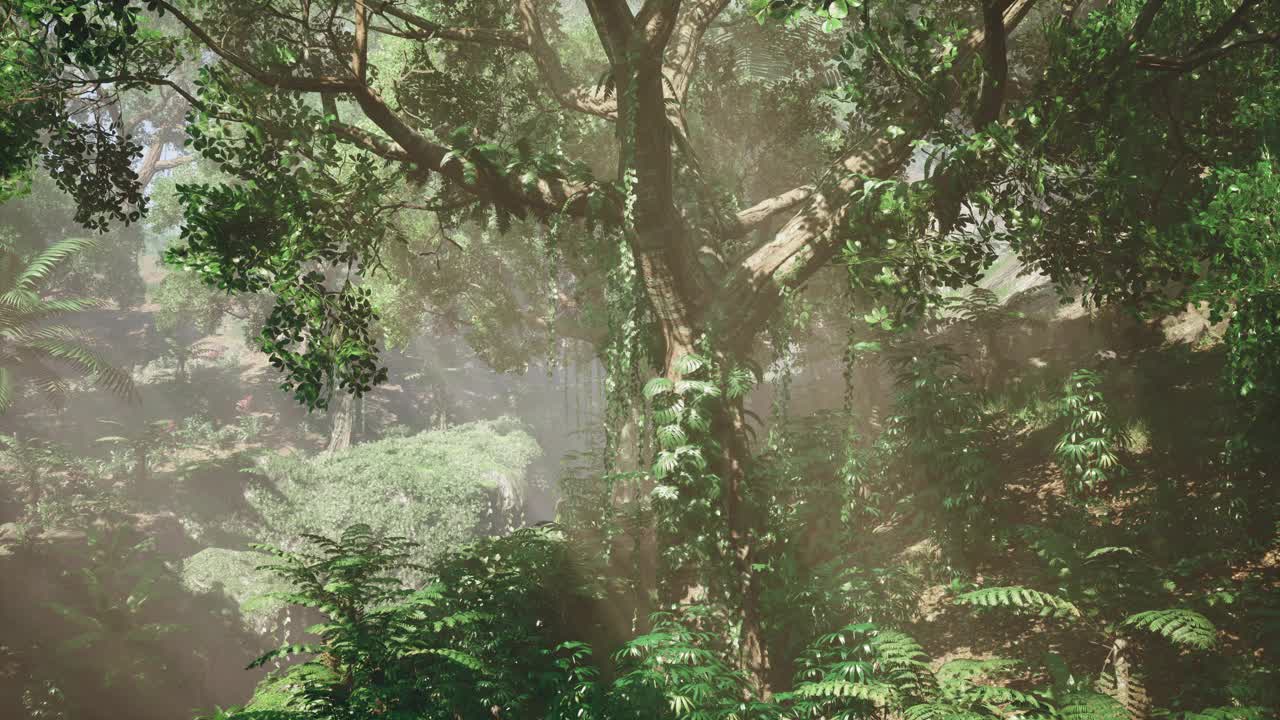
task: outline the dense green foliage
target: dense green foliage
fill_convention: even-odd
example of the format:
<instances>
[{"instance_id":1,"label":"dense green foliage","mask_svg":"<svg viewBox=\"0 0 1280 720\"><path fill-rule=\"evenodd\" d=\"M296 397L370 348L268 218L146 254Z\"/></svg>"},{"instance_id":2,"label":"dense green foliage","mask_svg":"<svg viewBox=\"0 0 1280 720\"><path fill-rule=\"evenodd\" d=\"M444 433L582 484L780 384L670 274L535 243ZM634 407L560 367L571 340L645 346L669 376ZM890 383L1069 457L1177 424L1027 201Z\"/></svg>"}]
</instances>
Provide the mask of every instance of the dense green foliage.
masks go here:
<instances>
[{"instance_id":1,"label":"dense green foliage","mask_svg":"<svg viewBox=\"0 0 1280 720\"><path fill-rule=\"evenodd\" d=\"M5 546L41 546L41 524L87 527L167 478L180 483L175 508L204 492L217 510L194 526L220 548L183 555L188 588L228 592L254 624L269 614L320 621L307 629L271 627L283 645L250 665L268 675L245 708L215 711L235 720L397 718L771 718L1263 718L1280 710L1280 502L1274 490L1279 414L1280 5L1254 0L875 2L868 0L305 1L13 0L1 6L0 197L27 191L36 164L75 201L75 221L97 231L143 218L145 184L184 151L197 167L156 195L168 275L153 283L151 327L177 366L174 396L239 416L224 442L195 443L174 425L139 416L106 437L110 463L77 462L20 434L5 437L5 458L27 496ZM537 443L506 419L378 439L324 455L272 453L249 463L260 448L252 396L202 397L186 369L229 314L239 320L283 389L309 411L326 410L343 447L360 399L391 383L390 361L422 332L459 334L495 370L564 369L575 356L604 369L602 451L562 485L557 523L519 530ZM3 262L0 372L40 350L128 386L44 316L84 305L40 294L54 264L80 245L38 241ZM153 647L155 639L105 631L100 614L157 635L170 629L137 616L151 577L126 573L139 587L95 588L64 614L81 644ZM128 657L111 668L153 683Z\"/></svg>"},{"instance_id":2,"label":"dense green foliage","mask_svg":"<svg viewBox=\"0 0 1280 720\"><path fill-rule=\"evenodd\" d=\"M262 523L260 538L285 547L303 533L362 523L379 532L406 537L423 547L418 562L458 547L480 532L503 532L523 522L519 513L532 481L530 464L541 454L536 442L513 421L496 420L460 425L443 430L364 443L344 451L304 459L285 456L266 457L260 469L268 484L247 490L248 504Z\"/></svg>"}]
</instances>

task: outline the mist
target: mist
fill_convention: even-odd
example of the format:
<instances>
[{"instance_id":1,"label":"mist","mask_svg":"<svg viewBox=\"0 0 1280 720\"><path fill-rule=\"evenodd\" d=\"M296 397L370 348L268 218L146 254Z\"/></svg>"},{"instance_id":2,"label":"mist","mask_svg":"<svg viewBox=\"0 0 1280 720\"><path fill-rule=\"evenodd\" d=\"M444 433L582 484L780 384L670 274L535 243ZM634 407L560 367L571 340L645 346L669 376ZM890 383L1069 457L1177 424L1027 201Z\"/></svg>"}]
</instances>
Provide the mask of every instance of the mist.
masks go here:
<instances>
[{"instance_id":1,"label":"mist","mask_svg":"<svg viewBox=\"0 0 1280 720\"><path fill-rule=\"evenodd\" d=\"M1280 9L1261 2L919 2L666 0L519 2L16 2L0 3L0 717L65 719L648 718L733 720L823 718L1265 718L1280 708L1280 496L1274 488L1280 371L1276 297Z\"/></svg>"}]
</instances>

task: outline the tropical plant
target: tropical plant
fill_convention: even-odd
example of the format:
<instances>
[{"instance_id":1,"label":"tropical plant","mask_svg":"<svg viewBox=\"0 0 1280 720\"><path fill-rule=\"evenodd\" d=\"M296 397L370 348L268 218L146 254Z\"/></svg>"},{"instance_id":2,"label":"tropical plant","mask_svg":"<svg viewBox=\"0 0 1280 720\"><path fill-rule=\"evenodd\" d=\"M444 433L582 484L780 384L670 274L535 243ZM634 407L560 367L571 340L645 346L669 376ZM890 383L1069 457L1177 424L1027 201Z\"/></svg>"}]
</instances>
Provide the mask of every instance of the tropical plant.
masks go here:
<instances>
[{"instance_id":1,"label":"tropical plant","mask_svg":"<svg viewBox=\"0 0 1280 720\"><path fill-rule=\"evenodd\" d=\"M1055 458L1068 477L1070 490L1081 495L1094 491L1106 483L1122 476L1124 472L1117 453L1124 447L1126 438L1107 415L1107 406L1100 390L1101 378L1097 372L1089 370L1077 370L1067 379L1061 401L1061 414L1066 426L1064 433L1054 449Z\"/></svg>"},{"instance_id":2,"label":"tropical plant","mask_svg":"<svg viewBox=\"0 0 1280 720\"><path fill-rule=\"evenodd\" d=\"M82 333L67 325L49 323L60 316L95 307L96 301L79 298L48 298L41 295L42 288L60 263L91 245L91 240L67 239L55 243L45 250L25 261L8 248L0 248L0 355L0 412L8 411L26 385L39 390L55 401L62 401L71 385L56 368L62 366L91 377L98 385L128 398L136 396L132 378L85 344Z\"/></svg>"}]
</instances>

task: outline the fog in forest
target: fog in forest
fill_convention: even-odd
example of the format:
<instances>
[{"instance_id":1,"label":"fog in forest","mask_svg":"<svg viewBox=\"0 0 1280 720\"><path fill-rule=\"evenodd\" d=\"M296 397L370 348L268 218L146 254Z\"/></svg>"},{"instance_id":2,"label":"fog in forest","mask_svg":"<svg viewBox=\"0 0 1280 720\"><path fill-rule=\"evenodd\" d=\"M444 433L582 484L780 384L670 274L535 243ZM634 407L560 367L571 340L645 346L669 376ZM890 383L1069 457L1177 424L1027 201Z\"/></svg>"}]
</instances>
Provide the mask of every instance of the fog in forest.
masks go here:
<instances>
[{"instance_id":1,"label":"fog in forest","mask_svg":"<svg viewBox=\"0 0 1280 720\"><path fill-rule=\"evenodd\" d=\"M0 0L0 718L83 720L594 719L733 720L1002 718L1248 720L1280 711L1280 320L1280 5L1249 0L883 2L811 0Z\"/></svg>"}]
</instances>

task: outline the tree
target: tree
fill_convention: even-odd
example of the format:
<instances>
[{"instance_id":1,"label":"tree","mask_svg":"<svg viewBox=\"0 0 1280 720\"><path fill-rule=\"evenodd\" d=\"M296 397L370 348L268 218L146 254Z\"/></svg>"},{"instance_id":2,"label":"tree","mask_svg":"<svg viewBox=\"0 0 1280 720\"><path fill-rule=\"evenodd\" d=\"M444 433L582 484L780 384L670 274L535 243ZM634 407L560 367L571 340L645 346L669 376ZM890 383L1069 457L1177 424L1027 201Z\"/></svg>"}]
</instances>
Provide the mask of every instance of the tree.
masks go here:
<instances>
[{"instance_id":1,"label":"tree","mask_svg":"<svg viewBox=\"0 0 1280 720\"><path fill-rule=\"evenodd\" d=\"M69 383L55 368L60 365L93 378L98 385L128 398L135 395L132 378L85 344L76 330L66 325L48 325L48 321L95 305L95 301L79 298L47 299L38 294L41 284L59 263L92 244L89 240L69 239L57 243L25 262L7 248L0 249L0 339L0 412L8 410L17 399L19 377L57 402L69 391Z\"/></svg>"},{"instance_id":2,"label":"tree","mask_svg":"<svg viewBox=\"0 0 1280 720\"><path fill-rule=\"evenodd\" d=\"M595 46L581 63L566 64L558 5L518 2L392 4L375 0L287 5L265 17L257 5L230 0L192 8L166 0L147 3L218 62L201 67L188 133L193 148L237 181L184 185L184 244L168 256L224 290L277 295L261 344L301 402L324 408L339 391L361 395L386 376L377 363L376 312L366 281L412 225L403 215L431 212L445 248L457 227L507 229L520 220L547 229L514 237L555 257L551 318L565 327L591 307L608 331L594 335L610 366L615 421L641 406L635 376L658 375L648 394L662 413L650 488L673 501L660 508L706 511L663 526L666 549L702 545L666 555L659 596L664 602L696 594L726 603L741 629L741 663L765 693L774 682L760 598L770 561L761 545L768 536L743 398L758 339L781 309L824 268L843 260L855 298L872 302L867 321L882 331L911 327L941 305L943 288L972 284L1005 244L1062 286L1082 285L1090 299L1155 312L1203 298L1251 329L1234 345L1242 390L1265 386L1276 337L1267 321L1273 284L1258 276L1244 295L1227 278L1275 255L1266 242L1224 219L1239 211L1209 201L1236 176L1275 167L1279 9L1255 0L1124 0L1105 4L991 0L973 4L760 0L732 9L728 0L587 0ZM716 88L698 85L715 23L746 16L796 27L809 18L834 36L834 138L826 162L769 195L746 195L712 170L732 163L702 156L702 112ZM72 32L72 52L118 36L124 49L160 42L135 31L142 9L113 3L96 14L75 6L94 32ZM608 153L572 155L602 126L613 133ZM1274 227L1274 209L1249 201L1250 229ZM57 24L54 13L27 6L19 28ZM127 83L160 82L153 74L133 73ZM611 278L591 287L589 272Z\"/></svg>"}]
</instances>

